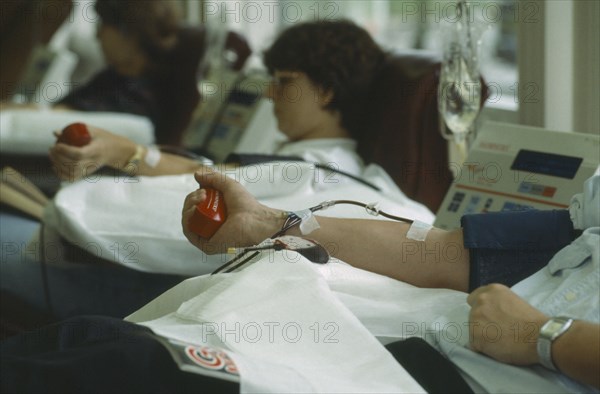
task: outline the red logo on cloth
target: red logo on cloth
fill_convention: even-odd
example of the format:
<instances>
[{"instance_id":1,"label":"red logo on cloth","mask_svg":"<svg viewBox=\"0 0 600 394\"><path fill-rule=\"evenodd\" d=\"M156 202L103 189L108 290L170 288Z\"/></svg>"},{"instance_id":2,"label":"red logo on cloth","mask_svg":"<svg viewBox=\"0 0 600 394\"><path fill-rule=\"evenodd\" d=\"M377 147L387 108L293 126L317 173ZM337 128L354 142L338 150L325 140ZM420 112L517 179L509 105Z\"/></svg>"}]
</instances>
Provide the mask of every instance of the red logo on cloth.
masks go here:
<instances>
[{"instance_id":1,"label":"red logo on cloth","mask_svg":"<svg viewBox=\"0 0 600 394\"><path fill-rule=\"evenodd\" d=\"M215 350L209 347L202 346L198 347L189 345L185 349L185 353L189 359L199 366L212 370L219 371L223 371L235 375L239 375L238 369L234 363L225 352Z\"/></svg>"}]
</instances>

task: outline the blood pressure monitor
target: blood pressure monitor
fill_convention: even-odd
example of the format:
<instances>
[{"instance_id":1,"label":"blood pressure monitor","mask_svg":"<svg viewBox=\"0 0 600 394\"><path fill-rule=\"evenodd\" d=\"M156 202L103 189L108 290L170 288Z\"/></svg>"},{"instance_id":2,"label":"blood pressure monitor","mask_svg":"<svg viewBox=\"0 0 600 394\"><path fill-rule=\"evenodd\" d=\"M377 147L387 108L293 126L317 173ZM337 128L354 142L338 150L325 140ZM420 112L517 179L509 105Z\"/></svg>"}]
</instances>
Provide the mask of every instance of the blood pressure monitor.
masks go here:
<instances>
[{"instance_id":1,"label":"blood pressure monitor","mask_svg":"<svg viewBox=\"0 0 600 394\"><path fill-rule=\"evenodd\" d=\"M450 164L455 179L437 213L435 226L446 229L460 228L460 218L465 214L497 211L537 209L545 210L554 209L567 209L574 194L581 193L583 183L598 170L600 159L600 139L599 135L565 132L557 132L538 128L492 122L486 122L471 147L468 157L462 165Z\"/></svg>"}]
</instances>

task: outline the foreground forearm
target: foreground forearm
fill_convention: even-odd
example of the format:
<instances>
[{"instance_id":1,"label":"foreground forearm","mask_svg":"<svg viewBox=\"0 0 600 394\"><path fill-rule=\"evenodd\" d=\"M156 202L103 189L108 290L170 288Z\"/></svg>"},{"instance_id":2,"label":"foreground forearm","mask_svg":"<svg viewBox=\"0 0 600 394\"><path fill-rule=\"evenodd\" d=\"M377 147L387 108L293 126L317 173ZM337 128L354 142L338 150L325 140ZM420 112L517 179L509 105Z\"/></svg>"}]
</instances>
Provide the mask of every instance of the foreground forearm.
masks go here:
<instances>
[{"instance_id":1,"label":"foreground forearm","mask_svg":"<svg viewBox=\"0 0 600 394\"><path fill-rule=\"evenodd\" d=\"M326 247L332 255L356 267L384 275L422 287L442 287L466 291L468 286L469 262L468 251L463 248L462 231L450 232L434 228L429 232L425 241L416 241L405 238L409 228L409 224L386 221L351 219L341 219L318 217L321 228L306 236L316 240ZM294 234L299 235L298 229L294 229Z\"/></svg>"},{"instance_id":2,"label":"foreground forearm","mask_svg":"<svg viewBox=\"0 0 600 394\"><path fill-rule=\"evenodd\" d=\"M553 360L557 368L566 375L574 379L594 386L600 389L600 325L576 320L568 331L557 339L552 346L552 350Z\"/></svg>"},{"instance_id":3,"label":"foreground forearm","mask_svg":"<svg viewBox=\"0 0 600 394\"><path fill-rule=\"evenodd\" d=\"M463 246L462 230L450 231L431 229L424 242L406 239L409 224L382 220L347 219L318 217L320 228L305 237L315 240L327 248L330 254L359 268L378 273L422 287L442 287L466 291L468 286L469 266L469 253ZM204 188L213 188L222 192L227 206L228 216L223 226L209 239L204 239L189 229L189 222L195 211L195 206L207 198L205 190L200 189L189 194L185 199L182 214L182 227L187 239L200 249L208 253L222 252L228 247L238 247L256 245L279 231L286 220L285 212L259 203L242 185L223 174L207 168L195 173L195 180ZM287 231L287 235L301 235L299 229L295 227Z\"/></svg>"}]
</instances>

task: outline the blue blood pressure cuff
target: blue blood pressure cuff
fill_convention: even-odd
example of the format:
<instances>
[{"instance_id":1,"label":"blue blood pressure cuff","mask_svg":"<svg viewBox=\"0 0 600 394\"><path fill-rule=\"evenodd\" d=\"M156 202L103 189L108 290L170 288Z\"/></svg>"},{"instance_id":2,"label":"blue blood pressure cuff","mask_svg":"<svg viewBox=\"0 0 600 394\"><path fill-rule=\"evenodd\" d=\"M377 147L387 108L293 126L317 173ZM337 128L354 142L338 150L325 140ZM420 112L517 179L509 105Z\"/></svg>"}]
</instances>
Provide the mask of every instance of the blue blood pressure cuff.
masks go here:
<instances>
[{"instance_id":1,"label":"blue blood pressure cuff","mask_svg":"<svg viewBox=\"0 0 600 394\"><path fill-rule=\"evenodd\" d=\"M470 257L470 266L469 289L471 291L480 286L491 283L500 283L510 286L531 275L547 264L554 254L567 245L575 238L575 234L568 210L555 210L549 211L529 210L524 211L498 212L466 215L462 217L461 222L464 238L464 246L469 249Z\"/></svg>"}]
</instances>

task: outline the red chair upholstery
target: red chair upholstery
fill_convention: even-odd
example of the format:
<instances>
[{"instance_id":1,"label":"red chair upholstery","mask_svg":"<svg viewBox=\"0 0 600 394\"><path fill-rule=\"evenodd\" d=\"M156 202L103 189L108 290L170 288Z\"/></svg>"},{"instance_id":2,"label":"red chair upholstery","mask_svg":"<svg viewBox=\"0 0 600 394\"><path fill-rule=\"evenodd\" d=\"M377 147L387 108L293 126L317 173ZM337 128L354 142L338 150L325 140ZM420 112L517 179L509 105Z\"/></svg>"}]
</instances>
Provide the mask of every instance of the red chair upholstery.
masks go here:
<instances>
[{"instance_id":1,"label":"red chair upholstery","mask_svg":"<svg viewBox=\"0 0 600 394\"><path fill-rule=\"evenodd\" d=\"M453 179L448 163L448 143L440 134L440 117L438 113L437 95L441 58L432 55L412 52L410 53L390 55L376 80L368 102L369 117L366 123L368 132L359 142L359 153L369 162L375 162L384 168L408 197L422 203L435 213L438 209Z\"/></svg>"},{"instance_id":2,"label":"red chair upholstery","mask_svg":"<svg viewBox=\"0 0 600 394\"><path fill-rule=\"evenodd\" d=\"M225 50L235 53L235 60L232 65L233 70L240 71L244 66L246 61L252 53L251 49L246 39L241 35L235 32L231 31L227 35L225 46Z\"/></svg>"}]
</instances>

